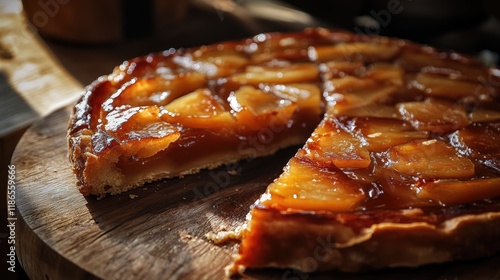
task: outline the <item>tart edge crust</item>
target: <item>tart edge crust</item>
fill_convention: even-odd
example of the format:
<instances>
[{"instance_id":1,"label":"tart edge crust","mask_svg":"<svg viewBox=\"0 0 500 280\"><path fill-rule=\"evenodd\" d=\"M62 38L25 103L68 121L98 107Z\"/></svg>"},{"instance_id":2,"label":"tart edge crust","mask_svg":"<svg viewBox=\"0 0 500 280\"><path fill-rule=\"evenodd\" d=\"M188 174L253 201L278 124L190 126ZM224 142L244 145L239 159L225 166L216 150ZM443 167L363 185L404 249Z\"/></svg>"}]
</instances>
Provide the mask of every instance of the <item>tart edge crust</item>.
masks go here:
<instances>
[{"instance_id":1,"label":"tart edge crust","mask_svg":"<svg viewBox=\"0 0 500 280\"><path fill-rule=\"evenodd\" d=\"M374 224L357 232L349 226L320 215L314 219L306 219L307 215L287 215L275 210L254 208L251 213L259 216L257 224L251 222L243 232L243 240L234 262L226 268L226 274L230 276L244 273L246 268L267 268L296 269L307 273L334 269L346 272L358 272L390 267L415 267L427 264L448 262L454 260L464 260L490 256L500 250L500 212L487 212L479 214L464 214L444 221L436 225L424 222L405 223L385 222Z\"/></svg>"}]
</instances>

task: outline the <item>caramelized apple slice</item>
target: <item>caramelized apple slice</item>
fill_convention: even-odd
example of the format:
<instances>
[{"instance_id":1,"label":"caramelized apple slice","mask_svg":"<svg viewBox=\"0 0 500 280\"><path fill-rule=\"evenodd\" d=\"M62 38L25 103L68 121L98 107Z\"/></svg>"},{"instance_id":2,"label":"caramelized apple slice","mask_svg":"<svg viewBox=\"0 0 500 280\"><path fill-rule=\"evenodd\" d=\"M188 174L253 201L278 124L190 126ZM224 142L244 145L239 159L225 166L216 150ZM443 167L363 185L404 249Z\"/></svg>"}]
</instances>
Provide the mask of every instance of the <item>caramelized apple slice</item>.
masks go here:
<instances>
[{"instance_id":1,"label":"caramelized apple slice","mask_svg":"<svg viewBox=\"0 0 500 280\"><path fill-rule=\"evenodd\" d=\"M121 143L120 147L122 148L122 157L127 158L145 158L150 157L161 151L166 149L172 143L179 139L181 133L173 126L164 122L157 122L159 123L149 124L143 128L145 129L129 133L131 134L130 140ZM151 133L152 129L158 131L157 133Z\"/></svg>"},{"instance_id":2,"label":"caramelized apple slice","mask_svg":"<svg viewBox=\"0 0 500 280\"><path fill-rule=\"evenodd\" d=\"M352 118L342 117L342 122L353 127L353 131L358 132L367 144L366 149L373 152L379 152L384 151L390 147L406 143L418 139L427 139L430 134L426 131L416 131L407 123L399 119L381 118L368 117L362 118Z\"/></svg>"},{"instance_id":3,"label":"caramelized apple slice","mask_svg":"<svg viewBox=\"0 0 500 280\"><path fill-rule=\"evenodd\" d=\"M199 89L195 91L179 98L164 106L161 112L161 118L170 123L178 123L185 127L218 129L221 128L234 128L236 125L236 121L230 113L215 98L208 89Z\"/></svg>"},{"instance_id":4,"label":"caramelized apple slice","mask_svg":"<svg viewBox=\"0 0 500 280\"><path fill-rule=\"evenodd\" d=\"M327 95L326 99L329 104L328 111L335 115L342 115L346 112L351 112L367 105L373 104L377 104L385 102L389 97L397 92L397 87L393 86L383 86L375 89L359 91L354 93L336 94Z\"/></svg>"},{"instance_id":5,"label":"caramelized apple slice","mask_svg":"<svg viewBox=\"0 0 500 280\"><path fill-rule=\"evenodd\" d=\"M330 61L320 65L321 69L324 74L323 78L327 80L337 78L343 77L347 75L351 75L358 76L365 69L362 61Z\"/></svg>"},{"instance_id":6,"label":"caramelized apple slice","mask_svg":"<svg viewBox=\"0 0 500 280\"><path fill-rule=\"evenodd\" d=\"M348 76L343 78L330 80L324 83L326 101L331 105L329 109L331 113L336 115L341 114L346 110L349 110L355 107L359 107L374 103L382 102L386 100L395 93L396 93L399 88L398 86L390 85L385 85L381 82L370 79L361 79L356 77Z\"/></svg>"},{"instance_id":7,"label":"caramelized apple slice","mask_svg":"<svg viewBox=\"0 0 500 280\"><path fill-rule=\"evenodd\" d=\"M297 103L289 99L281 98L273 94L264 92L251 86L243 86L235 92L231 93L228 99L229 104L239 124L253 130L260 129L266 127L275 128L279 128L287 124L290 120L297 107Z\"/></svg>"},{"instance_id":8,"label":"caramelized apple slice","mask_svg":"<svg viewBox=\"0 0 500 280\"><path fill-rule=\"evenodd\" d=\"M407 175L435 179L448 179L469 178L473 176L475 172L475 166L468 158L458 155L453 147L439 140L434 139L432 140L415 140L406 144L391 147L383 156L386 162L386 167Z\"/></svg>"},{"instance_id":9,"label":"caramelized apple slice","mask_svg":"<svg viewBox=\"0 0 500 280\"><path fill-rule=\"evenodd\" d=\"M399 114L395 107L393 106L374 104L368 104L368 105L360 107L349 108L343 111L342 110L342 115L346 116L355 117L366 117L389 118L398 118Z\"/></svg>"},{"instance_id":10,"label":"caramelized apple slice","mask_svg":"<svg viewBox=\"0 0 500 280\"><path fill-rule=\"evenodd\" d=\"M321 94L319 86L317 84L303 83L294 83L292 84L281 84L273 85L263 84L260 88L265 91L271 92L277 96L282 98L291 100L297 103L299 110L308 110L315 114L319 116L322 112L321 103Z\"/></svg>"},{"instance_id":11,"label":"caramelized apple slice","mask_svg":"<svg viewBox=\"0 0 500 280\"><path fill-rule=\"evenodd\" d=\"M173 57L173 61L187 69L202 73L211 78L222 77L239 72L247 66L249 62L248 58L237 52L232 50L205 50L202 48L191 54L181 55Z\"/></svg>"},{"instance_id":12,"label":"caramelized apple slice","mask_svg":"<svg viewBox=\"0 0 500 280\"><path fill-rule=\"evenodd\" d=\"M367 61L380 60L388 60L396 55L400 48L395 44L389 44L381 42L380 44L359 42L355 42L353 43L342 43L331 46L316 46L308 48L308 54L311 61L325 62L332 60L363 60Z\"/></svg>"},{"instance_id":13,"label":"caramelized apple slice","mask_svg":"<svg viewBox=\"0 0 500 280\"><path fill-rule=\"evenodd\" d=\"M282 209L292 208L290 209L309 211L352 211L365 197L361 186L357 184L354 180L348 178L343 172L336 168L322 168L314 165L312 162L294 157L290 160L281 176L268 186L269 200L260 201L265 205Z\"/></svg>"},{"instance_id":14,"label":"caramelized apple slice","mask_svg":"<svg viewBox=\"0 0 500 280\"><path fill-rule=\"evenodd\" d=\"M300 150L297 155L301 157L306 157L325 166L331 166L332 164L339 168L365 168L369 166L371 162L369 151L363 147L360 140L348 132L340 125L336 119L326 118L315 130L303 149Z\"/></svg>"},{"instance_id":15,"label":"caramelized apple slice","mask_svg":"<svg viewBox=\"0 0 500 280\"><path fill-rule=\"evenodd\" d=\"M246 68L246 72L235 74L230 77L231 81L247 85L257 85L261 83L298 83L314 81L318 79L319 75L319 71L316 65L308 63L297 64L289 65L284 67L276 66L250 66Z\"/></svg>"},{"instance_id":16,"label":"caramelized apple slice","mask_svg":"<svg viewBox=\"0 0 500 280\"><path fill-rule=\"evenodd\" d=\"M365 78L370 78L374 80L399 86L403 85L404 70L400 67L392 64L380 63L374 63L368 70L364 75Z\"/></svg>"},{"instance_id":17,"label":"caramelized apple slice","mask_svg":"<svg viewBox=\"0 0 500 280\"><path fill-rule=\"evenodd\" d=\"M104 127L108 134L120 142L118 148L122 150L121 154L126 158L131 157L144 158L149 157L166 148L181 136L177 128L163 121L158 117L160 109L156 106L150 106L148 107L121 107L109 113L106 118L107 122Z\"/></svg>"},{"instance_id":18,"label":"caramelized apple slice","mask_svg":"<svg viewBox=\"0 0 500 280\"><path fill-rule=\"evenodd\" d=\"M500 121L495 121L493 122L482 122L474 123L450 135L450 142L459 152L476 160L500 174Z\"/></svg>"},{"instance_id":19,"label":"caramelized apple slice","mask_svg":"<svg viewBox=\"0 0 500 280\"><path fill-rule=\"evenodd\" d=\"M121 88L114 94L110 98L110 99L102 105L105 111L107 107L112 108L118 107L126 104L134 106L163 105L167 104L173 100L183 95L191 92L206 85L207 81L206 77L200 73L192 72L188 72L167 78L158 76L154 77L145 77L134 79L127 83L123 84Z\"/></svg>"},{"instance_id":20,"label":"caramelized apple slice","mask_svg":"<svg viewBox=\"0 0 500 280\"><path fill-rule=\"evenodd\" d=\"M488 72L484 66L473 60L462 57L455 53L454 53L452 58L449 54L435 52L431 49L429 53L417 52L403 52L396 63L408 71L420 72L428 73L451 74L457 77L462 77L466 79L478 80L482 77L488 77Z\"/></svg>"},{"instance_id":21,"label":"caramelized apple slice","mask_svg":"<svg viewBox=\"0 0 500 280\"><path fill-rule=\"evenodd\" d=\"M425 92L427 96L440 97L452 99L458 99L464 97L475 96L481 100L487 100L495 93L495 89L481 83L468 81L454 80L447 76L425 73L421 73L416 76L413 86Z\"/></svg>"},{"instance_id":22,"label":"caramelized apple slice","mask_svg":"<svg viewBox=\"0 0 500 280\"><path fill-rule=\"evenodd\" d=\"M282 59L289 60L297 60L303 57L305 62L307 59L307 55L304 51L310 44L311 42L305 38L302 38L286 35L279 39L273 40L261 40L267 35L260 34L255 37L256 43L248 45L246 49L251 55L252 62L257 63L263 63L267 61L278 60Z\"/></svg>"},{"instance_id":23,"label":"caramelized apple slice","mask_svg":"<svg viewBox=\"0 0 500 280\"><path fill-rule=\"evenodd\" d=\"M500 178L488 178L486 179L478 179L466 181L452 180L441 180L425 183L424 185L417 189L417 197L421 199L432 200L437 202L445 206L463 204L472 202L483 199L488 199L500 196Z\"/></svg>"},{"instance_id":24,"label":"caramelized apple slice","mask_svg":"<svg viewBox=\"0 0 500 280\"><path fill-rule=\"evenodd\" d=\"M431 99L427 99L422 102L409 102L396 104L396 106L403 120L410 122L415 129L420 130L425 130L437 133L444 133L451 132L466 126L469 122L467 114L464 108L449 102Z\"/></svg>"},{"instance_id":25,"label":"caramelized apple slice","mask_svg":"<svg viewBox=\"0 0 500 280\"><path fill-rule=\"evenodd\" d=\"M500 111L497 111L485 109L479 109L475 111L473 111L470 115L471 121L474 122L486 122L500 120Z\"/></svg>"}]
</instances>

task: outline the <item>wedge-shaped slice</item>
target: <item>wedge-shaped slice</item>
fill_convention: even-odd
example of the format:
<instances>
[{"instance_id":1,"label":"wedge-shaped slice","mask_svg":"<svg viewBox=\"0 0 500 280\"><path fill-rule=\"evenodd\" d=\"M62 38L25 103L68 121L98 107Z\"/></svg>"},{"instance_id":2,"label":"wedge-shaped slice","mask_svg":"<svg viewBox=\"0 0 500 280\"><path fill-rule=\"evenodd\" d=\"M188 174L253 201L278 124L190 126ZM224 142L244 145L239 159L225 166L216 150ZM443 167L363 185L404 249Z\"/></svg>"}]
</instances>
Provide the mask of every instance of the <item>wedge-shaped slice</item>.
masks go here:
<instances>
[{"instance_id":1,"label":"wedge-shaped slice","mask_svg":"<svg viewBox=\"0 0 500 280\"><path fill-rule=\"evenodd\" d=\"M452 132L468 125L469 121L468 115L463 107L454 104L450 102L440 101L433 99L427 99L423 102L409 102L397 104L397 108L400 114L402 119L411 123L414 128L418 130L423 130L442 134Z\"/></svg>"},{"instance_id":2,"label":"wedge-shaped slice","mask_svg":"<svg viewBox=\"0 0 500 280\"><path fill-rule=\"evenodd\" d=\"M289 209L308 211L348 211L356 208L359 203L365 198L362 187L353 180L347 177L340 169L333 167L324 167L318 166L313 162L308 159L302 159L297 157L293 157L286 166L283 174L268 187L269 200L265 200L261 201L262 205L285 210Z\"/></svg>"},{"instance_id":3,"label":"wedge-shaped slice","mask_svg":"<svg viewBox=\"0 0 500 280\"><path fill-rule=\"evenodd\" d=\"M453 205L464 204L484 199L488 199L498 197L500 196L500 178L496 177L497 178L478 179L466 181L452 180L439 180L426 183L417 189L417 198L435 201L445 206Z\"/></svg>"},{"instance_id":4,"label":"wedge-shaped slice","mask_svg":"<svg viewBox=\"0 0 500 280\"><path fill-rule=\"evenodd\" d=\"M236 128L235 127L237 123L229 111L226 110L215 98L208 89L200 89L177 99L164 107L161 113L161 118L170 123L178 123L185 127L199 128L226 129Z\"/></svg>"},{"instance_id":5,"label":"wedge-shaped slice","mask_svg":"<svg viewBox=\"0 0 500 280\"><path fill-rule=\"evenodd\" d=\"M434 138L433 140L416 140L409 143L392 147L385 153L386 167L397 171L401 173L422 178L440 179L463 178L469 178L475 175L475 166L468 158L458 155L455 149L447 144Z\"/></svg>"},{"instance_id":6,"label":"wedge-shaped slice","mask_svg":"<svg viewBox=\"0 0 500 280\"><path fill-rule=\"evenodd\" d=\"M243 86L228 97L229 104L239 124L244 126L252 130L257 130L266 127L273 127L276 129L281 129L289 123L295 110L297 107L297 103L289 99L279 97L271 93L264 92L251 86Z\"/></svg>"}]
</instances>

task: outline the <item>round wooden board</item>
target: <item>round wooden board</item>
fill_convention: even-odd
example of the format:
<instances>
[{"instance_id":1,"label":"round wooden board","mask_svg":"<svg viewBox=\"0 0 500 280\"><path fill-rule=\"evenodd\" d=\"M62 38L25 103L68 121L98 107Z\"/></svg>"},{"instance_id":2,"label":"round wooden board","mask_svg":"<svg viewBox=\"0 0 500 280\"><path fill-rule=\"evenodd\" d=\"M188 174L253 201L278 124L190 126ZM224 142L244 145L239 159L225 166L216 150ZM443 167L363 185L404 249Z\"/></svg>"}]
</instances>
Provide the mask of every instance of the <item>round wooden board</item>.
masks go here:
<instances>
[{"instance_id":1,"label":"round wooden board","mask_svg":"<svg viewBox=\"0 0 500 280\"><path fill-rule=\"evenodd\" d=\"M121 195L109 196L99 200L94 197L83 198L75 186L76 181L67 158L66 127L69 115L69 108L63 108L34 124L24 135L18 145L12 160L17 172L16 197L17 216L16 227L16 248L19 260L32 279L79 279L83 278L126 279L224 279L224 267L230 263L238 245L233 243L220 246L212 244L204 235L222 228L233 229L242 224L250 206L280 172L287 161L295 152L297 147L286 149L271 157L246 160L227 166L178 179L160 181ZM304 274L289 270L265 270L249 271L243 278L260 279L392 279L500 279L500 254L484 259L426 266L414 269L392 269L360 274L347 274L336 272ZM239 171L236 175L227 169Z\"/></svg>"}]
</instances>

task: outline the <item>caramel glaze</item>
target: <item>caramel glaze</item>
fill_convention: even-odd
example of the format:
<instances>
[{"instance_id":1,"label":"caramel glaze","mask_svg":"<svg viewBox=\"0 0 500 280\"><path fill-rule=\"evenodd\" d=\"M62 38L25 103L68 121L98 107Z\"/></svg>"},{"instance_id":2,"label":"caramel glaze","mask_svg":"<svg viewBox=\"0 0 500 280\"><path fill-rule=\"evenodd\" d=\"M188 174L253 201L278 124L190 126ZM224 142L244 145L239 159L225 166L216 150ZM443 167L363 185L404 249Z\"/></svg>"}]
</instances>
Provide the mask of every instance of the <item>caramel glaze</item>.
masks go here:
<instances>
[{"instance_id":1,"label":"caramel glaze","mask_svg":"<svg viewBox=\"0 0 500 280\"><path fill-rule=\"evenodd\" d=\"M500 70L484 68L476 61L466 56L454 53L442 52L430 47L417 45L406 41L352 34L347 32L318 29L308 29L303 32L284 34L261 34L249 39L206 46L194 49L168 50L161 53L155 53L127 61L115 69L111 75L102 77L85 89L81 99L75 106L68 133L70 144L97 155L104 153L129 140L127 135L119 132L119 128L112 132L105 131L106 118L110 111L115 110L110 104L127 104L127 100L120 100L122 92L136 79L164 76L166 80L196 72L202 73L204 78L198 82L211 91L226 110L231 110L227 100L230 94L246 83L230 80L232 74L245 72L246 66L259 65L288 65L300 62L313 62L321 69L321 76L316 80L298 81L318 84L321 88L326 80L350 76L363 78L374 63L387 63L401 68L404 72L403 82L396 93L385 99L376 101L380 105L394 106L399 103L413 101L422 101L428 97L452 102L464 108L469 115L480 109L498 111ZM454 208L431 201L414 200L411 188L419 185L422 180L387 169L380 152L370 152L370 167L359 169L342 168L343 172L361 184L366 197L362 204L350 214L324 214L324 218L348 221L349 217L363 215L371 218L351 219L356 222L377 223L383 217L397 220L406 217L388 210L397 209L425 208L431 215L423 215L419 218L441 220L451 213L462 213ZM140 167L159 164L162 158L172 158L172 164L181 165L193 160L209 146L217 147L210 154L222 153L226 147L237 151L241 143L250 140L258 131L241 130L237 133L225 133L219 130L188 128L178 124L174 124L182 136L166 149L147 159L121 158L117 161L117 167L126 173L132 173ZM329 56L336 55L331 53L311 55L311 48L346 43L376 43L395 48L394 52L380 56L369 52L363 55L356 52L346 54L339 60L349 62L360 62L361 66L350 70L327 69L328 59L322 61L321 55ZM449 79L477 84L475 95L459 98L452 95L433 95L438 89L428 88L417 81L428 77ZM475 165L475 174L471 179L499 177L498 165L499 157L498 150L485 154L481 147L470 155ZM319 114L297 112L289 123L289 130L275 134L276 143L286 138L286 133L298 133L302 139L319 123ZM430 133L428 139L442 140L456 148L459 153L469 153L452 142L458 130L444 133ZM214 69L210 53L237 56L239 60L219 63ZM489 204L487 199L464 207L484 210L496 207L495 203ZM76 138L87 133L92 134L93 144L76 143ZM73 159L77 175L85 167L81 159ZM176 96L183 96L193 90L187 87L178 89ZM482 125L472 121L465 129L477 134L475 127ZM157 94L158 88L145 89L147 95ZM335 89L334 93L349 93L349 89ZM298 212L288 209L275 209L291 214ZM323 88L326 100L333 93ZM161 106L165 104L152 102L148 106ZM391 83L377 80L377 84L384 85ZM490 126L498 128L498 120ZM342 121L342 116L332 116ZM255 209L263 209L258 203ZM343 104L341 99L336 106Z\"/></svg>"}]
</instances>

